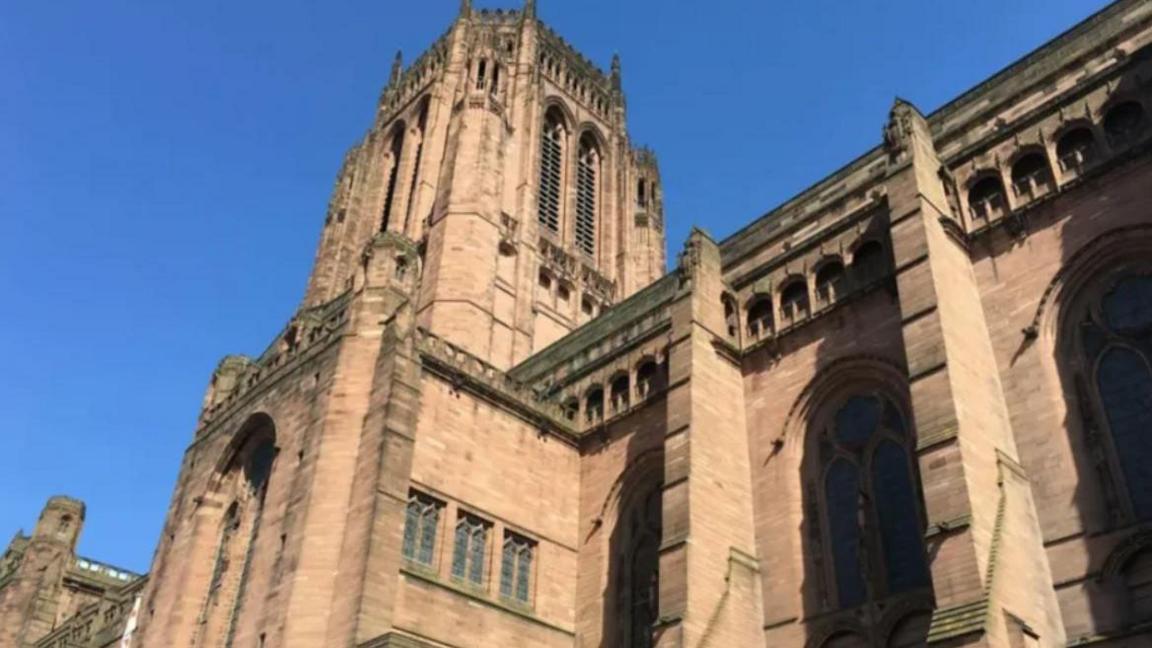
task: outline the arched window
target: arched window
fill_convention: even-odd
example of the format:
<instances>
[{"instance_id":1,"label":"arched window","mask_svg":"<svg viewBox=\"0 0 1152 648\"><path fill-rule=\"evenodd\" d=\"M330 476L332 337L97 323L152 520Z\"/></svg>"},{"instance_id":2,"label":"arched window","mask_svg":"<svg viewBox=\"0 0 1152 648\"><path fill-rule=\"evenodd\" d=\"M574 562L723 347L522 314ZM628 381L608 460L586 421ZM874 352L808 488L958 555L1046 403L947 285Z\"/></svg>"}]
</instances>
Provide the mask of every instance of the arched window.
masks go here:
<instances>
[{"instance_id":1,"label":"arched window","mask_svg":"<svg viewBox=\"0 0 1152 648\"><path fill-rule=\"evenodd\" d=\"M207 593L201 615L202 623L201 633L207 643L225 643L235 618L240 614L245 597L257 596L249 582L249 567L260 532L264 502L276 458L275 429L271 419L264 415L253 415L236 435L237 443L232 450L232 456L226 467L218 476L217 492L215 496L230 502L218 528Z\"/></svg>"},{"instance_id":2,"label":"arched window","mask_svg":"<svg viewBox=\"0 0 1152 648\"><path fill-rule=\"evenodd\" d=\"M930 575L922 543L923 519L910 448L911 442L902 413L886 398L873 394L857 394L845 400L828 423L820 430L819 453L824 467L823 493L834 597L838 608L853 608L869 600L927 587L930 583Z\"/></svg>"},{"instance_id":3,"label":"arched window","mask_svg":"<svg viewBox=\"0 0 1152 648\"><path fill-rule=\"evenodd\" d=\"M596 235L598 204L598 181L600 174L600 154L594 138L590 133L585 133L580 139L580 143L577 168L575 240L578 249L591 257L596 251Z\"/></svg>"},{"instance_id":4,"label":"arched window","mask_svg":"<svg viewBox=\"0 0 1152 648\"><path fill-rule=\"evenodd\" d=\"M546 113L541 138L541 153L538 194L538 222L543 228L554 233L559 233L563 183L563 158L567 131L562 117L557 109L553 108Z\"/></svg>"},{"instance_id":5,"label":"arched window","mask_svg":"<svg viewBox=\"0 0 1152 648\"><path fill-rule=\"evenodd\" d=\"M592 424L602 421L604 417L604 391L602 387L598 386L593 386L588 392L585 401L585 418L587 423Z\"/></svg>"},{"instance_id":6,"label":"arched window","mask_svg":"<svg viewBox=\"0 0 1152 648\"><path fill-rule=\"evenodd\" d=\"M748 334L750 340L758 340L769 335L773 332L773 307L771 299L767 297L761 297L752 303L748 310L747 319Z\"/></svg>"},{"instance_id":7,"label":"arched window","mask_svg":"<svg viewBox=\"0 0 1152 648\"><path fill-rule=\"evenodd\" d=\"M622 373L611 381L611 400L613 412L616 413L622 412L630 406L630 383L628 373Z\"/></svg>"},{"instance_id":8,"label":"arched window","mask_svg":"<svg viewBox=\"0 0 1152 648\"><path fill-rule=\"evenodd\" d=\"M1137 138L1144 128L1144 112L1142 106L1135 101L1125 101L1114 106L1106 114L1103 122L1104 130L1113 146L1124 146L1133 142Z\"/></svg>"},{"instance_id":9,"label":"arched window","mask_svg":"<svg viewBox=\"0 0 1152 648\"><path fill-rule=\"evenodd\" d=\"M1052 174L1047 160L1043 154L1038 152L1025 153L1012 167L1012 178L1013 188L1017 196L1028 199L1035 198L1048 192L1052 186Z\"/></svg>"},{"instance_id":10,"label":"arched window","mask_svg":"<svg viewBox=\"0 0 1152 648\"><path fill-rule=\"evenodd\" d=\"M1076 127L1063 134L1057 144L1057 155L1061 169L1066 172L1080 170L1095 160L1097 156L1097 149L1095 139L1091 130L1086 127Z\"/></svg>"},{"instance_id":11,"label":"arched window","mask_svg":"<svg viewBox=\"0 0 1152 648\"><path fill-rule=\"evenodd\" d=\"M821 305L827 305L835 302L838 297L844 295L844 266L838 261L829 261L824 264L816 274L816 289L817 297Z\"/></svg>"},{"instance_id":12,"label":"arched window","mask_svg":"<svg viewBox=\"0 0 1152 648\"><path fill-rule=\"evenodd\" d=\"M651 648L654 644L652 640L652 629L659 616L659 552L662 530L662 506L661 489L658 485L646 497L638 498L630 510L626 511L620 522L628 524L629 541L627 551L627 603L629 648Z\"/></svg>"},{"instance_id":13,"label":"arched window","mask_svg":"<svg viewBox=\"0 0 1152 648\"><path fill-rule=\"evenodd\" d=\"M998 175L987 175L973 185L969 191L968 201L971 215L973 219L986 221L1002 215L1007 209L1003 186Z\"/></svg>"},{"instance_id":14,"label":"arched window","mask_svg":"<svg viewBox=\"0 0 1152 648\"><path fill-rule=\"evenodd\" d=\"M876 241L867 241L858 246L853 254L852 265L852 272L857 285L867 285L883 276L886 264L883 245Z\"/></svg>"},{"instance_id":15,"label":"arched window","mask_svg":"<svg viewBox=\"0 0 1152 648\"><path fill-rule=\"evenodd\" d=\"M645 179L642 178L638 180L637 187L637 196L636 201L638 206L642 207L646 206L646 184Z\"/></svg>"},{"instance_id":16,"label":"arched window","mask_svg":"<svg viewBox=\"0 0 1152 648\"><path fill-rule=\"evenodd\" d=\"M1080 303L1072 315L1075 325L1066 329L1077 338L1080 352L1069 358L1085 383L1091 386L1088 402L1080 405L1097 411L1099 416L1090 416L1107 434L1090 438L1105 459L1102 475L1104 489L1118 498L1112 507L1114 519L1152 520L1152 422L1152 275L1127 274L1118 279L1106 276L1099 281L1108 283Z\"/></svg>"},{"instance_id":17,"label":"arched window","mask_svg":"<svg viewBox=\"0 0 1152 648\"><path fill-rule=\"evenodd\" d=\"M787 284L780 294L781 306L782 324L786 326L801 320L809 315L809 301L807 285L803 279L797 279Z\"/></svg>"},{"instance_id":18,"label":"arched window","mask_svg":"<svg viewBox=\"0 0 1152 648\"><path fill-rule=\"evenodd\" d=\"M653 359L646 359L639 364L636 374L636 394L639 399L647 398L658 386L657 382L658 378L658 365Z\"/></svg>"},{"instance_id":19,"label":"arched window","mask_svg":"<svg viewBox=\"0 0 1152 648\"><path fill-rule=\"evenodd\" d=\"M417 124L417 138L408 196L408 214L406 218L405 231L412 220L412 215L417 207L417 193L424 140L426 133L429 109L430 99L426 96L421 103Z\"/></svg>"},{"instance_id":20,"label":"arched window","mask_svg":"<svg viewBox=\"0 0 1152 648\"><path fill-rule=\"evenodd\" d=\"M393 133L389 150L391 164L386 185L385 201L382 212L381 231L387 231L396 199L396 193L405 135L406 125L399 121L393 129Z\"/></svg>"}]
</instances>

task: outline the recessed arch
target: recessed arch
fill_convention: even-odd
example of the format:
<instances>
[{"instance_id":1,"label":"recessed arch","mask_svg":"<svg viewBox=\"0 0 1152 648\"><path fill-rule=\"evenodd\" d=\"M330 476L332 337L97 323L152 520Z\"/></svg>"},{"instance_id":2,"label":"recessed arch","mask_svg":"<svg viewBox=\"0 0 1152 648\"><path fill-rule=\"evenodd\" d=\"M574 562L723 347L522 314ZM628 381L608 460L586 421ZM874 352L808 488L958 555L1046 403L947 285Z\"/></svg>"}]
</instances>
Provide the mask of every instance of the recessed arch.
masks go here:
<instances>
[{"instance_id":1,"label":"recessed arch","mask_svg":"<svg viewBox=\"0 0 1152 648\"><path fill-rule=\"evenodd\" d=\"M998 171L985 170L974 175L970 182L967 196L968 200L969 211L973 219L987 221L1003 214L1007 208L1007 202L1002 178Z\"/></svg>"}]
</instances>

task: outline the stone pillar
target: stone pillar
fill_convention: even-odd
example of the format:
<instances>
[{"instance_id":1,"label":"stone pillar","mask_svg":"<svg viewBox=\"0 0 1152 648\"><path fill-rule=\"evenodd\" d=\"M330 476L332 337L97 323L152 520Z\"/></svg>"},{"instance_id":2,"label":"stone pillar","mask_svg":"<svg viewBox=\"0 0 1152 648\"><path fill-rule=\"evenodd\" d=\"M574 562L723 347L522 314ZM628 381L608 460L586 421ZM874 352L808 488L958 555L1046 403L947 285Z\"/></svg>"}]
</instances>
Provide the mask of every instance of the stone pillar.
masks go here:
<instances>
[{"instance_id":1,"label":"stone pillar","mask_svg":"<svg viewBox=\"0 0 1152 648\"><path fill-rule=\"evenodd\" d=\"M681 255L679 272L680 290L672 305L672 339L669 351L669 379L663 515L663 539L660 561L660 622L657 627L658 647L667 648L706 646L754 646L762 644L762 605L755 544L748 440L744 418L743 383L739 360L713 343L724 339L720 248L699 229L692 234Z\"/></svg>"},{"instance_id":2,"label":"stone pillar","mask_svg":"<svg viewBox=\"0 0 1152 648\"><path fill-rule=\"evenodd\" d=\"M951 212L941 175L943 171L926 120L912 105L897 100L884 136L890 159L887 184L895 268L913 411L918 435L917 449L928 521L926 538L937 607L929 637L929 644L1012 646L1006 612L1021 618L1040 635L1041 645L1064 645L1063 631L1027 478L1020 467L995 358L965 238Z\"/></svg>"}]
</instances>

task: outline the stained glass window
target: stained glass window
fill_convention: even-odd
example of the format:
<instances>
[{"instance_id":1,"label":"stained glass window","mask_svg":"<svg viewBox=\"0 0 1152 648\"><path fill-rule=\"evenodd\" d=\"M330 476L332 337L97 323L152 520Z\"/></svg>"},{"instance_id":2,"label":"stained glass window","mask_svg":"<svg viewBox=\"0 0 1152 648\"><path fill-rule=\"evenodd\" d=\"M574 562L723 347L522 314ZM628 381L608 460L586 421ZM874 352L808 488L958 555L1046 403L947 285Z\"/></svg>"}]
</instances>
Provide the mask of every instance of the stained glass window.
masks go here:
<instances>
[{"instance_id":1,"label":"stained glass window","mask_svg":"<svg viewBox=\"0 0 1152 648\"><path fill-rule=\"evenodd\" d=\"M865 601L866 593L861 566L859 552L861 541L861 532L858 521L858 503L860 490L858 469L850 462L839 458L832 464L827 473L825 482L832 554L839 604L844 608L857 606Z\"/></svg>"},{"instance_id":2,"label":"stained glass window","mask_svg":"<svg viewBox=\"0 0 1152 648\"><path fill-rule=\"evenodd\" d=\"M1129 348L1113 346L1104 353L1100 360L1097 381L1101 402L1105 410L1117 456L1123 471L1134 513L1138 519L1152 518L1152 375L1143 357Z\"/></svg>"},{"instance_id":3,"label":"stained glass window","mask_svg":"<svg viewBox=\"0 0 1152 648\"><path fill-rule=\"evenodd\" d=\"M923 549L919 495L912 463L906 448L908 441L903 416L889 400L873 395L856 395L846 400L834 416L834 427L823 447L827 469L824 483L831 561L839 606L845 609L862 604L869 598L868 582L877 591L891 594L925 587L930 584L930 574Z\"/></svg>"},{"instance_id":4,"label":"stained glass window","mask_svg":"<svg viewBox=\"0 0 1152 648\"><path fill-rule=\"evenodd\" d=\"M1128 277L1118 283L1115 287L1103 300L1103 310L1109 328L1121 333L1142 330L1152 324L1152 276Z\"/></svg>"},{"instance_id":5,"label":"stained glass window","mask_svg":"<svg viewBox=\"0 0 1152 648\"><path fill-rule=\"evenodd\" d=\"M873 498L876 504L887 576L888 592L896 593L929 585L929 576L922 549L916 490L912 482L907 454L903 447L891 441L884 441L877 448L874 454L872 469Z\"/></svg>"},{"instance_id":6,"label":"stained glass window","mask_svg":"<svg viewBox=\"0 0 1152 648\"><path fill-rule=\"evenodd\" d=\"M836 435L839 442L852 445L866 443L877 427L880 417L881 404L876 398L856 396L849 399L836 415Z\"/></svg>"}]
</instances>

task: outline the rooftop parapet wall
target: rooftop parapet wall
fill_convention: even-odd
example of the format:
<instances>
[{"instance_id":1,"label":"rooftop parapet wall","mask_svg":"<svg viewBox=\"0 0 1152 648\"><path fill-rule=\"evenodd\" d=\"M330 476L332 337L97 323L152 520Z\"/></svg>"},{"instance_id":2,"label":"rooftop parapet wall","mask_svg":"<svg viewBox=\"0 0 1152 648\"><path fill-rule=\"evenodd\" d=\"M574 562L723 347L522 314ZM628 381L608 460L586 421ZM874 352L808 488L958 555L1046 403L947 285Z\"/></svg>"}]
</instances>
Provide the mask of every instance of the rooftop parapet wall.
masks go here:
<instances>
[{"instance_id":1,"label":"rooftop parapet wall","mask_svg":"<svg viewBox=\"0 0 1152 648\"><path fill-rule=\"evenodd\" d=\"M601 316L574 331L510 370L509 374L512 378L548 391L573 374L593 363L608 356L632 340L640 338L669 320L668 306L677 291L676 275L666 275L649 286L603 312Z\"/></svg>"},{"instance_id":2,"label":"rooftop parapet wall","mask_svg":"<svg viewBox=\"0 0 1152 648\"><path fill-rule=\"evenodd\" d=\"M1014 125L989 121L1029 90L1053 84L1059 77L1079 74L1087 59L1107 55L1125 38L1147 27L1152 20L1152 4L1144 0L1122 0L1105 8L932 113L927 119L938 146L946 159L960 155L990 137L1008 137L1014 130ZM726 271L765 245L805 225L845 197L881 191L888 164L884 148L877 146L728 237L720 244Z\"/></svg>"}]
</instances>

